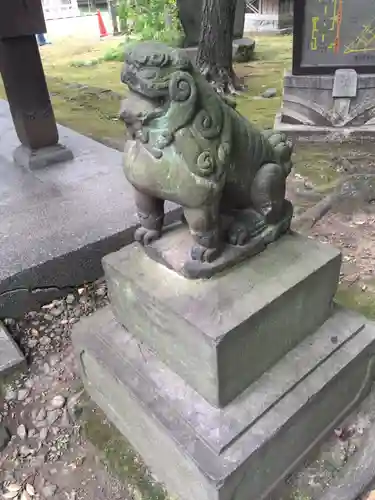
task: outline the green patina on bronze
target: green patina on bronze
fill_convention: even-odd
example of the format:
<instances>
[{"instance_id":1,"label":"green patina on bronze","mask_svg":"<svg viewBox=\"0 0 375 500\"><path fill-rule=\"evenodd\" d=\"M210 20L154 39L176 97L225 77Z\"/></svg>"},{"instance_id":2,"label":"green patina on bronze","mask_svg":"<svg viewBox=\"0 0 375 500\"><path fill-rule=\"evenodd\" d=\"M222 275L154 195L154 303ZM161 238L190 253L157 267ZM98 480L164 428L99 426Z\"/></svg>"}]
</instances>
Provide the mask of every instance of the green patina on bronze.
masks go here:
<instances>
[{"instance_id":1,"label":"green patina on bronze","mask_svg":"<svg viewBox=\"0 0 375 500\"><path fill-rule=\"evenodd\" d=\"M183 206L185 219L195 242L191 250L191 259L203 263L215 261L227 245L244 246L270 226L275 227L282 222L283 232L288 229L292 213L291 204L285 200L285 184L292 167L291 159L292 147L284 135L274 131L260 131L236 111L234 104L216 93L212 87L196 70L183 50L174 49L160 43L144 42L126 49L122 80L130 89L129 97L123 101L121 114L130 136L125 145L124 169L127 178L134 187L136 203L141 226L136 232L136 239L146 246L161 236L164 214L164 201L168 200ZM281 231L275 231L275 239Z\"/></svg>"}]
</instances>

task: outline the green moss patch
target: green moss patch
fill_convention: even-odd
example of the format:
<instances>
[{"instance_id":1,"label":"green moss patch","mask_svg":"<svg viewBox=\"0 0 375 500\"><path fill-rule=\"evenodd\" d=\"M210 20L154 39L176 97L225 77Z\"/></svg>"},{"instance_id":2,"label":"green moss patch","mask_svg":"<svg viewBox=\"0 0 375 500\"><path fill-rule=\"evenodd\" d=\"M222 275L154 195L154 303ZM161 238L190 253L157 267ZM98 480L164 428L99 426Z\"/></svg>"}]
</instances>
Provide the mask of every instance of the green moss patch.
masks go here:
<instances>
[{"instance_id":1,"label":"green moss patch","mask_svg":"<svg viewBox=\"0 0 375 500\"><path fill-rule=\"evenodd\" d=\"M99 451L103 461L110 471L116 475L123 483L127 485L136 498L141 498L145 500L166 500L170 498L163 486L155 481L141 458L134 450L130 444L114 426L107 421L102 411L95 407L93 403L87 399L82 414L83 428L86 436Z\"/></svg>"}]
</instances>

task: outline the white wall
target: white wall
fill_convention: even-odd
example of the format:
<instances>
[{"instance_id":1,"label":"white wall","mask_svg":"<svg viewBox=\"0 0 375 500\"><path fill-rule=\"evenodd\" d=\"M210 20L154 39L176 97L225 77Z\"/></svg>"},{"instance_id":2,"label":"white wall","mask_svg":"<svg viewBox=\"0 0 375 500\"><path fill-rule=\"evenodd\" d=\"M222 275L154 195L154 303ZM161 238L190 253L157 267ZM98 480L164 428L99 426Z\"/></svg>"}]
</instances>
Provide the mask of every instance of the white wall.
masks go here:
<instances>
[{"instance_id":1,"label":"white wall","mask_svg":"<svg viewBox=\"0 0 375 500\"><path fill-rule=\"evenodd\" d=\"M48 39L52 41L66 37L73 36L77 38L91 39L93 38L98 39L100 38L97 15L93 14L91 15L84 15L77 17L66 18L50 20L46 20ZM109 14L105 12L102 15L105 25L109 34L111 34L112 26Z\"/></svg>"}]
</instances>

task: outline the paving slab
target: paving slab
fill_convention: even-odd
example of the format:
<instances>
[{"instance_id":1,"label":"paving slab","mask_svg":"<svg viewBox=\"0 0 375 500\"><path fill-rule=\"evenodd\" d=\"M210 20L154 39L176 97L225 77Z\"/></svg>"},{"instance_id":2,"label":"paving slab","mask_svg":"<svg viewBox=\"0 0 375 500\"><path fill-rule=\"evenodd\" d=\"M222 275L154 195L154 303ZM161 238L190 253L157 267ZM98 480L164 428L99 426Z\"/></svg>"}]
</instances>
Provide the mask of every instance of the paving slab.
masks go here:
<instances>
[{"instance_id":1,"label":"paving slab","mask_svg":"<svg viewBox=\"0 0 375 500\"><path fill-rule=\"evenodd\" d=\"M137 221L131 187L127 182L122 171L122 154L65 127L59 126L60 143L70 149L74 155L74 160L32 172L14 164L12 155L19 142L14 129L7 102L0 100L0 318L20 316L24 312L63 295L75 286L102 276L101 258L106 254L117 250L133 241L133 234Z\"/></svg>"},{"instance_id":2,"label":"paving slab","mask_svg":"<svg viewBox=\"0 0 375 500\"><path fill-rule=\"evenodd\" d=\"M9 374L18 369L22 369L26 364L25 358L1 321L0 322L0 378L8 376Z\"/></svg>"}]
</instances>

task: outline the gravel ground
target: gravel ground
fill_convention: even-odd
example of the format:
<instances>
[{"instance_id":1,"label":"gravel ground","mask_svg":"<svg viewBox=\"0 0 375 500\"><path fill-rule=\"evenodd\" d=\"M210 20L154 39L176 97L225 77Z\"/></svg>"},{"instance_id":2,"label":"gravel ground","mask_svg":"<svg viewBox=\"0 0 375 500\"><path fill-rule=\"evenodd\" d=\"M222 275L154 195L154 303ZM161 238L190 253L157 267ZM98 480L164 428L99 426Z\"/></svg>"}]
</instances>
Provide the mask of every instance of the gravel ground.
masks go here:
<instances>
[{"instance_id":1,"label":"gravel ground","mask_svg":"<svg viewBox=\"0 0 375 500\"><path fill-rule=\"evenodd\" d=\"M57 500L104 499L122 499L129 498L126 488L110 475L101 462L96 451L84 438L76 413L78 404L83 395L83 391L70 340L71 328L81 317L90 314L108 303L106 288L103 281L78 289L76 294L44 306L40 312L28 312L21 321L9 320L5 322L26 355L31 368L12 384L3 388L1 420L12 438L0 455L0 487L7 498L17 498L23 500L53 498ZM8 440L7 435L0 438L0 451Z\"/></svg>"}]
</instances>

